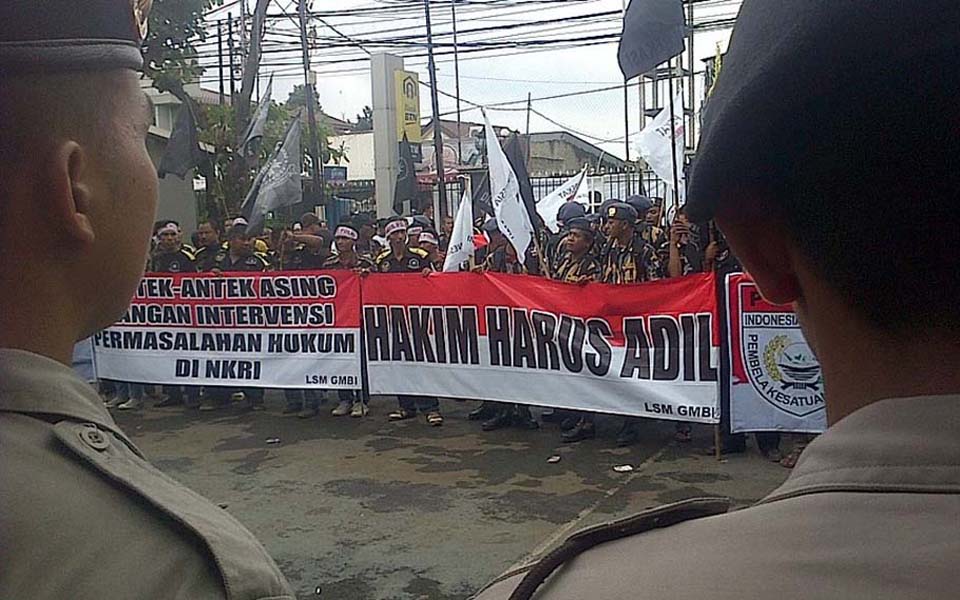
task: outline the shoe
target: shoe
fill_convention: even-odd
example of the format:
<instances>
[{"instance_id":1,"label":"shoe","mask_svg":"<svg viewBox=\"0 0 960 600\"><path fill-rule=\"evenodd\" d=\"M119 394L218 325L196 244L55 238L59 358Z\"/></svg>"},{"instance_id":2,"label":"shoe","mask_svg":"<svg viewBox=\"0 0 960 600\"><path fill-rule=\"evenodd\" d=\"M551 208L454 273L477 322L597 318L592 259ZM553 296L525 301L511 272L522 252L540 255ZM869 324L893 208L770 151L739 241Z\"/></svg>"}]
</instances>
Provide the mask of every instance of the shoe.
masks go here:
<instances>
[{"instance_id":1,"label":"shoe","mask_svg":"<svg viewBox=\"0 0 960 600\"><path fill-rule=\"evenodd\" d=\"M568 431L573 429L581 420L577 417L568 417L561 421L560 426L561 431Z\"/></svg>"},{"instance_id":2,"label":"shoe","mask_svg":"<svg viewBox=\"0 0 960 600\"><path fill-rule=\"evenodd\" d=\"M481 428L484 431L493 431L510 425L512 421L512 416L508 410L500 410L492 417L482 423Z\"/></svg>"},{"instance_id":3,"label":"shoe","mask_svg":"<svg viewBox=\"0 0 960 600\"><path fill-rule=\"evenodd\" d=\"M356 418L360 418L366 416L368 413L368 409L367 405L362 402L354 402L349 416Z\"/></svg>"},{"instance_id":4,"label":"shoe","mask_svg":"<svg viewBox=\"0 0 960 600\"><path fill-rule=\"evenodd\" d=\"M349 401L340 401L337 406L330 412L334 416L345 416L352 413L352 403Z\"/></svg>"},{"instance_id":5,"label":"shoe","mask_svg":"<svg viewBox=\"0 0 960 600\"><path fill-rule=\"evenodd\" d=\"M442 426L443 422L443 416L438 412L431 412L426 415L427 424L433 427L437 427Z\"/></svg>"},{"instance_id":6,"label":"shoe","mask_svg":"<svg viewBox=\"0 0 960 600\"><path fill-rule=\"evenodd\" d=\"M305 407L296 414L297 418L304 419L315 417L319 415L319 411L317 408L313 408Z\"/></svg>"},{"instance_id":7,"label":"shoe","mask_svg":"<svg viewBox=\"0 0 960 600\"><path fill-rule=\"evenodd\" d=\"M496 415L497 411L496 403L485 401L478 407L467 414L468 420L476 421L479 420L485 421L490 419Z\"/></svg>"},{"instance_id":8,"label":"shoe","mask_svg":"<svg viewBox=\"0 0 960 600\"><path fill-rule=\"evenodd\" d=\"M574 427L569 430L565 431L561 434L561 440L566 443L578 442L583 440L595 438L596 433L594 423L587 422L580 420Z\"/></svg>"},{"instance_id":9,"label":"shoe","mask_svg":"<svg viewBox=\"0 0 960 600\"><path fill-rule=\"evenodd\" d=\"M154 405L154 407L162 408L176 406L184 404L182 398L178 398L166 396Z\"/></svg>"},{"instance_id":10,"label":"shoe","mask_svg":"<svg viewBox=\"0 0 960 600\"><path fill-rule=\"evenodd\" d=\"M303 406L299 404L289 404L283 409L282 414L285 415L290 415L297 414L302 412Z\"/></svg>"},{"instance_id":11,"label":"shoe","mask_svg":"<svg viewBox=\"0 0 960 600\"><path fill-rule=\"evenodd\" d=\"M568 417L565 417L562 410L558 409L554 409L549 412L543 412L541 415L541 420L546 423L562 423L567 420Z\"/></svg>"},{"instance_id":12,"label":"shoe","mask_svg":"<svg viewBox=\"0 0 960 600\"><path fill-rule=\"evenodd\" d=\"M540 425L538 421L534 419L529 409L527 406L517 406L515 412L513 419L514 425L521 429L530 430L535 430L539 429Z\"/></svg>"},{"instance_id":13,"label":"shoe","mask_svg":"<svg viewBox=\"0 0 960 600\"><path fill-rule=\"evenodd\" d=\"M240 402L244 400L246 396L244 392L236 392L231 395L231 400L236 402Z\"/></svg>"},{"instance_id":14,"label":"shoe","mask_svg":"<svg viewBox=\"0 0 960 600\"><path fill-rule=\"evenodd\" d=\"M637 441L639 434L636 423L630 420L626 420L618 433L616 440L616 445L620 447L624 447L632 445Z\"/></svg>"},{"instance_id":15,"label":"shoe","mask_svg":"<svg viewBox=\"0 0 960 600\"><path fill-rule=\"evenodd\" d=\"M104 406L109 409L116 408L125 403L127 400L118 396L112 396L105 400Z\"/></svg>"},{"instance_id":16,"label":"shoe","mask_svg":"<svg viewBox=\"0 0 960 600\"><path fill-rule=\"evenodd\" d=\"M142 399L136 398L132 398L117 406L117 410L133 410L138 409L142 407L143 403Z\"/></svg>"}]
</instances>

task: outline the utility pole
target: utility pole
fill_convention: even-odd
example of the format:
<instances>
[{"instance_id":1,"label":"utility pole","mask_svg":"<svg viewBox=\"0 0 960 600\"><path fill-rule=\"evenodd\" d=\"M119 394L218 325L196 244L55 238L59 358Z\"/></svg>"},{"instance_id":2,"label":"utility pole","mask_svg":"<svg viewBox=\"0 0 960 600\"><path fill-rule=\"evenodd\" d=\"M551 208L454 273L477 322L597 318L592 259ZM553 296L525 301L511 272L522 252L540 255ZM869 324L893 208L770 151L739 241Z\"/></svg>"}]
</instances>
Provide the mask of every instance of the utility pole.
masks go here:
<instances>
[{"instance_id":1,"label":"utility pole","mask_svg":"<svg viewBox=\"0 0 960 600\"><path fill-rule=\"evenodd\" d=\"M452 25L453 31L455 84L457 126L457 155L459 164L463 164L462 155L462 147L461 136L462 138L460 91L459 66L458 55L457 29L456 12L456 4L457 0L451 0Z\"/></svg>"},{"instance_id":2,"label":"utility pole","mask_svg":"<svg viewBox=\"0 0 960 600\"><path fill-rule=\"evenodd\" d=\"M228 48L230 79L229 87L230 91L230 101L232 106L234 104L236 92L235 87L235 78L234 74L235 64L235 51L234 44L233 21L232 17L228 19Z\"/></svg>"},{"instance_id":3,"label":"utility pole","mask_svg":"<svg viewBox=\"0 0 960 600\"><path fill-rule=\"evenodd\" d=\"M695 130L696 121L695 108L695 82L694 69L695 65L694 40L694 6L693 2L689 2L687 6L687 27L688 35L687 44L689 55L688 66L689 70L688 77L688 88L689 107L691 112L691 116L687 123L685 130L688 134L689 146L692 148L696 139Z\"/></svg>"},{"instance_id":4,"label":"utility pole","mask_svg":"<svg viewBox=\"0 0 960 600\"><path fill-rule=\"evenodd\" d=\"M441 126L437 86L437 77L434 56L430 11L430 0L424 0L428 51L428 66L431 84L431 98L434 132L435 159L438 177L438 199L441 207L446 207L445 172L443 162L443 150Z\"/></svg>"},{"instance_id":5,"label":"utility pole","mask_svg":"<svg viewBox=\"0 0 960 600\"><path fill-rule=\"evenodd\" d=\"M531 92L528 92L526 116L526 146L524 154L525 162L525 166L529 171L529 163L531 147L530 136L530 125L532 106L532 96Z\"/></svg>"},{"instance_id":6,"label":"utility pole","mask_svg":"<svg viewBox=\"0 0 960 600\"><path fill-rule=\"evenodd\" d=\"M299 21L303 59L305 93L309 133L310 138L309 149L313 171L316 202L321 205L325 204L324 195L324 182L316 122L315 108L316 100L314 96L314 77L310 69L310 60L307 30L306 0L299 0L298 5Z\"/></svg>"},{"instance_id":7,"label":"utility pole","mask_svg":"<svg viewBox=\"0 0 960 600\"><path fill-rule=\"evenodd\" d=\"M624 138L625 148L625 161L627 165L626 182L626 192L629 196L632 192L632 183L629 171L630 154L629 121L629 91L628 82L625 80L623 88L624 120L624 130L625 134Z\"/></svg>"},{"instance_id":8,"label":"utility pole","mask_svg":"<svg viewBox=\"0 0 960 600\"><path fill-rule=\"evenodd\" d=\"M218 104L223 107L225 97L224 61L223 44L223 24L222 19L217 21L217 36L218 58L219 90Z\"/></svg>"}]
</instances>

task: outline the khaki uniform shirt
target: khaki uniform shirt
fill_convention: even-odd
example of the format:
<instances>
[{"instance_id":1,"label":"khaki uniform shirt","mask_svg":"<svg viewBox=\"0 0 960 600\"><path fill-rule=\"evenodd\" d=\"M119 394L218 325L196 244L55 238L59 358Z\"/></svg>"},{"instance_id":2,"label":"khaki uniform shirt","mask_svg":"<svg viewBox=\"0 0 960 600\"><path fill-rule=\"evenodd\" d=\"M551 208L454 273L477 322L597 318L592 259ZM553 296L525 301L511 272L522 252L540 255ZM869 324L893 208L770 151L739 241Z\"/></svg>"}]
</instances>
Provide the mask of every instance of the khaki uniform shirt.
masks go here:
<instances>
[{"instance_id":1,"label":"khaki uniform shirt","mask_svg":"<svg viewBox=\"0 0 960 600\"><path fill-rule=\"evenodd\" d=\"M893 399L877 402L847 416L810 444L784 484L752 508L658 528L596 546L561 565L532 598L556 600L707 598L714 600L740 600L781 598L892 599L954 599L960 592L956 571L960 562L960 395ZM481 600L507 599L527 570L497 581L477 596Z\"/></svg>"},{"instance_id":2,"label":"khaki uniform shirt","mask_svg":"<svg viewBox=\"0 0 960 600\"><path fill-rule=\"evenodd\" d=\"M275 564L252 534L227 513L151 466L113 421L96 392L66 366L47 358L24 351L0 349L0 548L0 598L139 599L294 599L293 593Z\"/></svg>"}]
</instances>

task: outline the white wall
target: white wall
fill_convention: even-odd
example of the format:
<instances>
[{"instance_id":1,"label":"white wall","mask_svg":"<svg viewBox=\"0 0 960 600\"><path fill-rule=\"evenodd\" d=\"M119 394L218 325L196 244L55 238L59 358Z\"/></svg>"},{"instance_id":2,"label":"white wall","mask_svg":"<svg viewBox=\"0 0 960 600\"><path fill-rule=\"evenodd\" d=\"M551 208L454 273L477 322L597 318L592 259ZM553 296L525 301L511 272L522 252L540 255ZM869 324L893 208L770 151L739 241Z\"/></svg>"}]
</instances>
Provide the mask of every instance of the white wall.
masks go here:
<instances>
[{"instance_id":1,"label":"white wall","mask_svg":"<svg viewBox=\"0 0 960 600\"><path fill-rule=\"evenodd\" d=\"M340 166L347 166L347 180L375 180L374 155L374 131L368 131L359 133L336 136L329 137L330 147L339 148L342 142L344 146L344 151L349 162L343 161Z\"/></svg>"}]
</instances>

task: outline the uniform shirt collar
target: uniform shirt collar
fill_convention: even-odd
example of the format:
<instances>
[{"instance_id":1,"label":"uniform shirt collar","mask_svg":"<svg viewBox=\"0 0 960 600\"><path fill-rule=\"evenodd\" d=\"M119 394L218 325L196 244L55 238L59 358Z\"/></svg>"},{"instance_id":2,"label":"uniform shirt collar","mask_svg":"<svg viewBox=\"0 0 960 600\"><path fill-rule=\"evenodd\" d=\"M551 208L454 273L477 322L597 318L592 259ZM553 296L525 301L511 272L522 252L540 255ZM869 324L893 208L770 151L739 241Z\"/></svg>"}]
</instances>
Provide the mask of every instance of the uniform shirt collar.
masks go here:
<instances>
[{"instance_id":1,"label":"uniform shirt collar","mask_svg":"<svg viewBox=\"0 0 960 600\"><path fill-rule=\"evenodd\" d=\"M110 415L96 391L70 368L49 358L27 351L0 348L0 412L12 412L36 415L52 415L94 424L111 431L130 443Z\"/></svg>"},{"instance_id":2,"label":"uniform shirt collar","mask_svg":"<svg viewBox=\"0 0 960 600\"><path fill-rule=\"evenodd\" d=\"M785 483L762 501L766 502L804 494L828 491L915 492L920 493L960 493L960 394L888 399L864 407L838 422L810 444Z\"/></svg>"}]
</instances>

